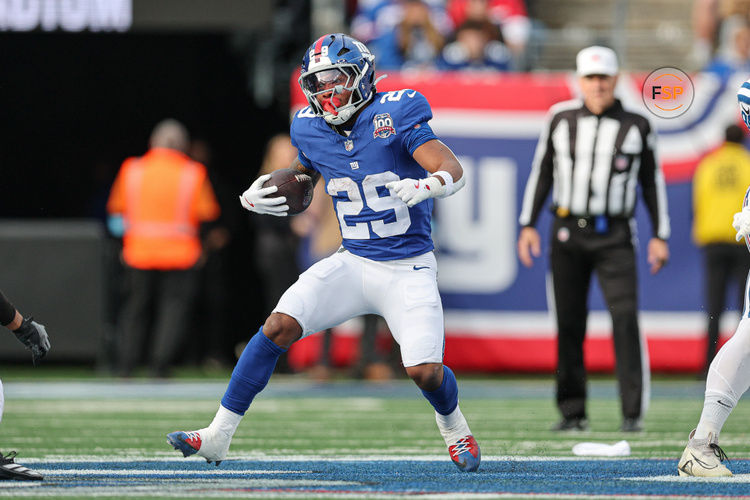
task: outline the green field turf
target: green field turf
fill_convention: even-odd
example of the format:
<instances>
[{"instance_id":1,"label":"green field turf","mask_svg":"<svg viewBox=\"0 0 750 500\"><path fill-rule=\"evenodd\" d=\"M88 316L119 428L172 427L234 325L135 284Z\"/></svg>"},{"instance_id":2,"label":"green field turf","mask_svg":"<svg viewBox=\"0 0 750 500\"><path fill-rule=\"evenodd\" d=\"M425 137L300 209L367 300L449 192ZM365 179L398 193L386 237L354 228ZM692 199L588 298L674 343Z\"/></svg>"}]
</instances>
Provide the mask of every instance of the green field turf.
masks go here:
<instances>
[{"instance_id":1,"label":"green field turf","mask_svg":"<svg viewBox=\"0 0 750 500\"><path fill-rule=\"evenodd\" d=\"M191 386L174 382L143 386L138 382L119 384L129 390L122 395L112 392L110 384L93 384L88 392L70 394L70 384L47 381L30 383L6 381L6 410L0 429L0 449L19 449L24 457L44 458L54 456L79 455L119 457L137 455L169 456L175 454L164 444L164 435L174 430L193 430L207 425L215 412L224 382L196 383L202 390L191 391ZM323 386L295 378L275 380L254 402L233 441L231 453L245 455L381 455L444 454L444 446L438 434L431 409L407 380L383 386L337 382ZM591 383L592 398L589 405L590 432L563 435L548 430L558 417L551 398L552 382L546 379L513 380L496 379L462 382L461 406L486 456L511 455L570 456L572 445L582 440L612 442L627 438L636 457L678 457L689 431L696 425L702 405L701 384L691 379L654 382L654 395L645 423L645 433L620 434L619 403L615 397L613 380L598 380ZM741 401L725 427L721 443L731 456L750 457L750 406ZM23 393L13 397L20 383Z\"/></svg>"},{"instance_id":2,"label":"green field turf","mask_svg":"<svg viewBox=\"0 0 750 500\"><path fill-rule=\"evenodd\" d=\"M165 434L175 430L192 430L206 426L212 418L226 382L220 379L159 382L102 380L71 378L59 382L50 377L28 381L23 374L12 374L3 380L6 396L5 414L0 427L0 451L19 450L18 463L60 462L124 460L141 461L175 459L180 455L165 443ZM323 385L312 383L300 377L275 377L265 392L256 399L231 443L230 458L253 461L284 460L372 459L392 459L449 461L434 421L434 414L410 381L400 380L384 385L364 384L343 380ZM619 433L620 416L614 381L600 377L590 383L590 432L559 434L548 430L558 417L552 400L553 383L550 377L461 379L461 406L481 446L484 460L503 463L501 457L572 458L571 446L582 441L614 443L625 438L630 443L633 457L664 458L676 461L684 447L688 432L695 426L701 410L703 383L690 378L659 380L653 383L653 397L643 433ZM744 400L735 410L722 434L721 443L730 458L750 458L750 405ZM194 457L183 461L191 467L209 466ZM0 482L0 496L15 495ZM98 498L97 494L81 494L80 498Z\"/></svg>"}]
</instances>

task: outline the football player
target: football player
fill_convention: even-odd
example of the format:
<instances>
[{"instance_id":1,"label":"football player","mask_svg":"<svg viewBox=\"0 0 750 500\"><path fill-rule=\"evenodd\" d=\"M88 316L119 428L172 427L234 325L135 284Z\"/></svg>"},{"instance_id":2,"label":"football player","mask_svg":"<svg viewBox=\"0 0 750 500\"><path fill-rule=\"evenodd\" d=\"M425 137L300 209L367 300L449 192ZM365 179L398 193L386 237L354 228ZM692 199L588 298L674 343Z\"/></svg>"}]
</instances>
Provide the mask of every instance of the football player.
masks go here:
<instances>
[{"instance_id":1,"label":"football player","mask_svg":"<svg viewBox=\"0 0 750 500\"><path fill-rule=\"evenodd\" d=\"M186 456L196 454L217 463L226 456L232 436L255 395L266 386L277 359L294 341L366 313L383 316L400 347L404 367L434 409L437 423L453 462L463 471L476 471L480 462L480 449L459 407L457 381L452 371L443 365L444 327L430 227L433 198L450 196L464 185L463 169L455 156L434 134L427 122L433 117L428 102L418 91L409 89L377 93L373 56L364 44L346 35L338 33L321 36L304 54L299 83L310 105L295 114L291 127L291 138L299 153L291 167L322 180L338 215L343 242L337 253L313 265L282 296L279 303L240 356L214 421L206 428L190 432L169 433L167 441ZM240 197L243 207L256 213L286 216L288 208L285 197L269 197L278 187L260 187L270 176L260 176Z\"/></svg>"},{"instance_id":2,"label":"football player","mask_svg":"<svg viewBox=\"0 0 750 500\"><path fill-rule=\"evenodd\" d=\"M50 348L50 343L45 327L29 318L24 318L0 290L0 324L13 332L18 339L31 351L33 364L44 357ZM43 476L37 472L15 462L16 451L12 451L4 455L0 452L0 480L42 480ZM3 387L0 381L0 421L2 417L4 402Z\"/></svg>"},{"instance_id":3,"label":"football player","mask_svg":"<svg viewBox=\"0 0 750 500\"><path fill-rule=\"evenodd\" d=\"M722 427L741 397L750 386L750 296L750 274L745 287L745 301L740 322L734 334L718 352L710 365L707 377L703 410L698 425L689 435L688 443L678 463L678 472L680 476L716 477L731 476L731 471L722 463L727 457L718 442ZM737 242L744 238L750 251L750 188L747 189L742 206L742 210L734 215L733 226L737 232L736 236ZM741 86L738 96L742 117L746 125L750 128L750 79Z\"/></svg>"}]
</instances>

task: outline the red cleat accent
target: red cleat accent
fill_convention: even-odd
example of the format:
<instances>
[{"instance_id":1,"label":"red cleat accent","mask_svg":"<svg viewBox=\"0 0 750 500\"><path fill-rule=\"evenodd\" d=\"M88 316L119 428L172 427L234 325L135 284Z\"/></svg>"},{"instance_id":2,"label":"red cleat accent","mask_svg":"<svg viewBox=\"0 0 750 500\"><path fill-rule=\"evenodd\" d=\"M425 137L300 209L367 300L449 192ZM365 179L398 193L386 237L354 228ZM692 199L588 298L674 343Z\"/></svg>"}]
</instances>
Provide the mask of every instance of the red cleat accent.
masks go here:
<instances>
[{"instance_id":1,"label":"red cleat accent","mask_svg":"<svg viewBox=\"0 0 750 500\"><path fill-rule=\"evenodd\" d=\"M448 448L451 459L458 468L466 472L473 472L478 469L481 459L481 455L479 446L472 434L460 439L453 445Z\"/></svg>"},{"instance_id":2,"label":"red cleat accent","mask_svg":"<svg viewBox=\"0 0 750 500\"><path fill-rule=\"evenodd\" d=\"M196 450L196 451L200 450L202 442L200 435L196 432L187 432L184 441L186 443Z\"/></svg>"}]
</instances>

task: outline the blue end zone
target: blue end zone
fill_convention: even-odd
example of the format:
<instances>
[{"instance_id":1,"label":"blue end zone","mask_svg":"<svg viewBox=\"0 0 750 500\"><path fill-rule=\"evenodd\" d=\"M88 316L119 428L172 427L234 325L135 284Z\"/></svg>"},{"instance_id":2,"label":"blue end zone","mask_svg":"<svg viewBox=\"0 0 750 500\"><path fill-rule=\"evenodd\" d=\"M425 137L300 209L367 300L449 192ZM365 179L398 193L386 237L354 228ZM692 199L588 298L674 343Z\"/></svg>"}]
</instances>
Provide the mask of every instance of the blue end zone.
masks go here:
<instances>
[{"instance_id":1,"label":"blue end zone","mask_svg":"<svg viewBox=\"0 0 750 500\"><path fill-rule=\"evenodd\" d=\"M459 472L447 458L443 461L396 460L370 461L267 461L227 460L218 468L196 460L97 462L39 462L28 464L45 475L45 481L28 488L6 488L8 482L0 482L0 495L17 497L60 494L68 497L81 487L80 497L111 496L121 488L123 493L180 497L191 493L221 490L228 497L240 494L272 493L278 496L357 494L412 495L416 493L454 493L517 494L583 496L705 496L746 497L750 487L750 460L735 460L728 464L733 473L747 476L715 480L678 479L676 469L677 459L553 460L484 460L477 474Z\"/></svg>"}]
</instances>

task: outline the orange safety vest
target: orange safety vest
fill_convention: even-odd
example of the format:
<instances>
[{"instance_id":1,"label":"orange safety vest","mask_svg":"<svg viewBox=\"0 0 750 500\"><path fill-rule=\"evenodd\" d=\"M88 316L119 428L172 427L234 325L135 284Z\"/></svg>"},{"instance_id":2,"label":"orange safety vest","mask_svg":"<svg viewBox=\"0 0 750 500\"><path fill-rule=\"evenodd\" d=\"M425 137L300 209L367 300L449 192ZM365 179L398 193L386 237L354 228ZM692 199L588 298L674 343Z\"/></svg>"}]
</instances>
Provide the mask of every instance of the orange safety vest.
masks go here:
<instances>
[{"instance_id":1,"label":"orange safety vest","mask_svg":"<svg viewBox=\"0 0 750 500\"><path fill-rule=\"evenodd\" d=\"M162 148L152 148L143 157L127 159L123 164L113 186L107 206L107 212L123 214L125 227L123 242L123 258L129 266L140 269L187 269L195 265L199 258L202 250L198 232L200 223L217 218L220 212L204 166L178 151Z\"/></svg>"}]
</instances>

